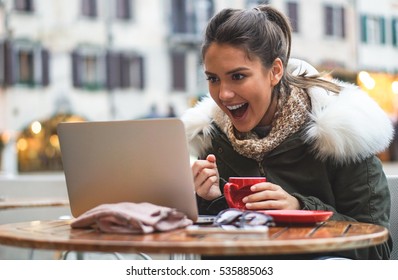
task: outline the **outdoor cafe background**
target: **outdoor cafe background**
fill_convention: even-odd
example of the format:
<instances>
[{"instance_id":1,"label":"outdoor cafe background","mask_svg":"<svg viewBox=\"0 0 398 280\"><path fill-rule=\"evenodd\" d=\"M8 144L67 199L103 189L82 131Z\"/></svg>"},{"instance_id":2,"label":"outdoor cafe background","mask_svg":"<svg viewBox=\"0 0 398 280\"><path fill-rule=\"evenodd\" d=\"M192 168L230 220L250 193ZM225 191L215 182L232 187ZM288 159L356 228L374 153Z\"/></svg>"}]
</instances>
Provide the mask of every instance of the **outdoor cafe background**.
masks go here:
<instances>
[{"instance_id":1,"label":"outdoor cafe background","mask_svg":"<svg viewBox=\"0 0 398 280\"><path fill-rule=\"evenodd\" d=\"M397 67L398 53L398 5L396 0L337 0L332 2L327 0L233 0L117 0L113 1L89 0L56 1L48 0L0 0L0 143L1 175L50 172L62 171L56 128L57 122L77 120L114 120L140 118L152 116L166 116L168 108L173 108L176 117L207 93L207 87L200 61L200 48L203 30L209 18L222 8L250 8L262 3L268 3L285 12L292 22L294 46L292 50L292 57L304 59L322 71L330 72L333 77L357 84L370 94L391 117L395 121L398 117L397 105L398 87ZM382 161L394 161L398 159L395 141L389 150L379 154Z\"/></svg>"}]
</instances>

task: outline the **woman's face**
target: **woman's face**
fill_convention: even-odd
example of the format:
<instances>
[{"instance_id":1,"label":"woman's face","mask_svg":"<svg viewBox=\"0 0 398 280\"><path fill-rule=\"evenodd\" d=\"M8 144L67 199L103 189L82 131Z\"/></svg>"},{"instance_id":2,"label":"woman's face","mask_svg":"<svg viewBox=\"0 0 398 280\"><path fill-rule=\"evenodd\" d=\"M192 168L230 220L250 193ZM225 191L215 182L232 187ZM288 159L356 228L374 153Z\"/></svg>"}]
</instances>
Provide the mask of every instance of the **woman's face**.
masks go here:
<instances>
[{"instance_id":1,"label":"woman's face","mask_svg":"<svg viewBox=\"0 0 398 280\"><path fill-rule=\"evenodd\" d=\"M280 59L276 59L273 65L270 69L265 69L258 57L249 58L243 50L227 44L212 43L206 52L204 58L204 66L208 81L210 95L222 110L228 115L236 129L241 132L247 132L258 126L270 125L276 109L276 98L272 99L272 91L274 86L278 83L282 76L283 72L283 67Z\"/></svg>"}]
</instances>

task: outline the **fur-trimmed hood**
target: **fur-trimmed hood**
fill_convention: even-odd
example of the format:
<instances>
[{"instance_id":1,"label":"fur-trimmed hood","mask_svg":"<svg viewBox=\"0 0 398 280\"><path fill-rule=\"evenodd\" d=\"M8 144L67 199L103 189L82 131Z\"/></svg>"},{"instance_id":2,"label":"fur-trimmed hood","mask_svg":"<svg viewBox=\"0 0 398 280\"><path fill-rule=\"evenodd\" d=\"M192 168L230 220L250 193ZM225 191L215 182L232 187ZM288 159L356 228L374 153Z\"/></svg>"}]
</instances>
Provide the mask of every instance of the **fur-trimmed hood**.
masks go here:
<instances>
[{"instance_id":1,"label":"fur-trimmed hood","mask_svg":"<svg viewBox=\"0 0 398 280\"><path fill-rule=\"evenodd\" d=\"M317 87L312 88L308 91L311 100L312 108L310 114L310 122L305 126L304 141L312 145L317 157L321 159L331 159L339 163L355 162L383 151L389 146L393 136L393 126L388 117L375 101L357 87L337 80L335 82L342 86L342 90L338 95ZM203 155L204 151L210 147L213 128L212 121L216 114L225 114L208 95L194 107L187 110L181 118L185 125L186 131L191 153L196 156ZM291 58L289 62L288 70L296 75L306 72L311 75L318 72L312 66L305 62Z\"/></svg>"}]
</instances>

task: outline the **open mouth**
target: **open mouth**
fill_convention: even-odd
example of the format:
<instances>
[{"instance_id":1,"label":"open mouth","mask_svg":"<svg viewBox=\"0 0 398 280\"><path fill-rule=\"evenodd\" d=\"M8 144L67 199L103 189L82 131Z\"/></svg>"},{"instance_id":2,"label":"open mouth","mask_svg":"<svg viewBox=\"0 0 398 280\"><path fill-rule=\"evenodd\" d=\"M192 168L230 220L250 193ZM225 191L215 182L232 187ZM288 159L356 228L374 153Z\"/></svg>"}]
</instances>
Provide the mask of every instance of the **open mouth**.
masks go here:
<instances>
[{"instance_id":1,"label":"open mouth","mask_svg":"<svg viewBox=\"0 0 398 280\"><path fill-rule=\"evenodd\" d=\"M244 103L242 104L230 106L226 106L231 113L234 118L238 118L242 117L245 113L247 109L249 104L248 103Z\"/></svg>"}]
</instances>

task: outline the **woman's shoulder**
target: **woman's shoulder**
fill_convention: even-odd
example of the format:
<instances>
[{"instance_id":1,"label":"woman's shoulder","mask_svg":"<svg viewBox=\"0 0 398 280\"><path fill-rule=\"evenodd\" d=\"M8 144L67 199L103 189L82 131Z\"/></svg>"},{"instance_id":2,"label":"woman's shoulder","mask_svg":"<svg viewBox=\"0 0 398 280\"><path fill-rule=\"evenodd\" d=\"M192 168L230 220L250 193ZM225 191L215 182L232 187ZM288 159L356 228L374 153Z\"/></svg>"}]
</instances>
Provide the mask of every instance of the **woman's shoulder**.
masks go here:
<instances>
[{"instance_id":1,"label":"woman's shoulder","mask_svg":"<svg viewBox=\"0 0 398 280\"><path fill-rule=\"evenodd\" d=\"M391 122L388 116L372 98L365 92L355 85L334 79L330 81L340 86L341 90L339 93L333 93L323 88L314 86L308 90L311 101L310 121L305 129L304 137L304 141L311 144L315 153L319 158L323 159L327 158L339 163L343 163L356 162L365 158L383 151L388 147L392 139L394 130ZM310 64L302 60L291 58L287 70L291 73L296 76L303 74L310 75L317 75L318 71Z\"/></svg>"},{"instance_id":2,"label":"woman's shoulder","mask_svg":"<svg viewBox=\"0 0 398 280\"><path fill-rule=\"evenodd\" d=\"M305 130L305 141L312 144L318 157L323 158L331 158L338 162L344 163L358 161L383 151L389 146L393 136L393 126L388 116L372 98L366 93L354 85L335 80L333 81L339 84L342 89L340 93L332 93L318 87L310 88L309 93L312 107L310 115L311 120Z\"/></svg>"}]
</instances>

